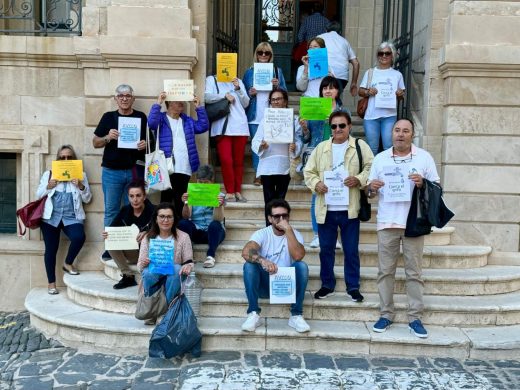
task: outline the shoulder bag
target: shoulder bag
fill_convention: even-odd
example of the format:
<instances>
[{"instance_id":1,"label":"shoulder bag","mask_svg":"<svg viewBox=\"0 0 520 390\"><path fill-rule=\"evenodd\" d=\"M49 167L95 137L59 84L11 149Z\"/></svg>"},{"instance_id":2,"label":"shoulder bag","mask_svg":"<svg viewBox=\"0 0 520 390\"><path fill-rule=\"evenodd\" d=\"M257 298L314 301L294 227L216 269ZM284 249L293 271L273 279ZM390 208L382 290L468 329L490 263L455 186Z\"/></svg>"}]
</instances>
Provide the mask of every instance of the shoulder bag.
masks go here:
<instances>
[{"instance_id":1,"label":"shoulder bag","mask_svg":"<svg viewBox=\"0 0 520 390\"><path fill-rule=\"evenodd\" d=\"M209 103L205 103L205 109L210 123L211 123L227 116L230 112L230 103L228 99L224 97L214 102ZM218 95L220 92L218 86L217 81L215 76L213 76Z\"/></svg>"},{"instance_id":2,"label":"shoulder bag","mask_svg":"<svg viewBox=\"0 0 520 390\"><path fill-rule=\"evenodd\" d=\"M164 285L163 285L154 293L150 297L145 296L142 281L139 286L139 290L137 303L136 308L135 317L140 320L145 320L158 317L162 315L166 312L168 307L165 294Z\"/></svg>"},{"instance_id":3,"label":"shoulder bag","mask_svg":"<svg viewBox=\"0 0 520 390\"><path fill-rule=\"evenodd\" d=\"M26 234L27 228L31 229L35 229L40 227L41 222L43 215L46 199L47 201L48 196L46 195L41 198L27 204L16 211L16 214L18 221L19 236L23 236ZM52 169L49 173L49 182L52 175ZM24 227L22 231L22 223Z\"/></svg>"},{"instance_id":4,"label":"shoulder bag","mask_svg":"<svg viewBox=\"0 0 520 390\"><path fill-rule=\"evenodd\" d=\"M363 119L367 110L369 97L367 96L362 98L358 101L357 108L357 113L359 117ZM370 88L374 68L370 68L368 71L368 78L367 87Z\"/></svg>"}]
</instances>

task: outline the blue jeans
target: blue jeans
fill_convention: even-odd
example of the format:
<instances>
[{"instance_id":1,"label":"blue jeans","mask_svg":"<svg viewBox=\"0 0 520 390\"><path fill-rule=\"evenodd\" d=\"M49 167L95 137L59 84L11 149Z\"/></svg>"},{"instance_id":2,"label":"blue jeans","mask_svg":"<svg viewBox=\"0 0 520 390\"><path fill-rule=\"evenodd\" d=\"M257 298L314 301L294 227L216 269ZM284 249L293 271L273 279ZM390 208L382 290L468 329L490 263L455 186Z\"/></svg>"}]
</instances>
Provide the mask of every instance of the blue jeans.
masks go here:
<instances>
[{"instance_id":1,"label":"blue jeans","mask_svg":"<svg viewBox=\"0 0 520 390\"><path fill-rule=\"evenodd\" d=\"M253 139L257 131L259 125L257 124L249 124L249 129L251 140ZM252 159L253 167L255 171L255 176L259 162L259 157L256 153L252 152Z\"/></svg>"},{"instance_id":2,"label":"blue jeans","mask_svg":"<svg viewBox=\"0 0 520 390\"><path fill-rule=\"evenodd\" d=\"M367 120L366 118L363 122L366 140L372 151L374 156L378 154L379 148L379 144L380 136L382 139L383 147L384 151L392 146L392 129L397 119L396 115L390 117L386 117L375 119Z\"/></svg>"},{"instance_id":3,"label":"blue jeans","mask_svg":"<svg viewBox=\"0 0 520 390\"><path fill-rule=\"evenodd\" d=\"M102 167L102 188L104 196L104 205L105 209L104 218L104 227L109 226L120 211L122 201L125 205L129 204L127 193L127 186L133 179L132 169L122 170L116 170L104 167Z\"/></svg>"},{"instance_id":4,"label":"blue jeans","mask_svg":"<svg viewBox=\"0 0 520 390\"><path fill-rule=\"evenodd\" d=\"M243 278L249 305L247 312L248 314L254 311L260 314L261 310L258 304L258 298L269 298L269 273L262 268L260 264L245 262L243 268ZM296 284L296 303L291 305L291 315L303 315L303 304L308 278L308 267L306 263L302 261L296 261L290 265L295 268Z\"/></svg>"},{"instance_id":5,"label":"blue jeans","mask_svg":"<svg viewBox=\"0 0 520 390\"><path fill-rule=\"evenodd\" d=\"M360 288L360 261L358 248L359 242L360 222L358 218L348 219L348 211L327 211L325 222L324 224L318 224L320 251L320 275L322 286L333 290L335 289L336 281L334 274L335 250L338 228L340 228L341 239L344 255L344 276L346 283L347 292Z\"/></svg>"},{"instance_id":6,"label":"blue jeans","mask_svg":"<svg viewBox=\"0 0 520 390\"><path fill-rule=\"evenodd\" d=\"M218 246L225 238L225 230L223 227L221 222L217 221L212 221L208 227L207 231L197 229L196 225L190 220L182 219L179 223L177 228L182 231L188 234L193 243L200 244L208 244L207 256L215 257L215 254Z\"/></svg>"},{"instance_id":7,"label":"blue jeans","mask_svg":"<svg viewBox=\"0 0 520 390\"><path fill-rule=\"evenodd\" d=\"M150 272L148 267L144 268L142 272L142 280L144 291L145 296L150 296L154 293L163 285L165 285L165 295L169 304L178 293L179 293L181 285L181 281L179 273L181 269L181 264L174 264L174 271L173 275L163 275L152 273Z\"/></svg>"},{"instance_id":8,"label":"blue jeans","mask_svg":"<svg viewBox=\"0 0 520 390\"><path fill-rule=\"evenodd\" d=\"M318 234L318 226L315 213L315 209L316 199L317 195L314 193L312 194L311 203L311 207L310 211L311 215L311 221L313 233L316 235Z\"/></svg>"}]
</instances>

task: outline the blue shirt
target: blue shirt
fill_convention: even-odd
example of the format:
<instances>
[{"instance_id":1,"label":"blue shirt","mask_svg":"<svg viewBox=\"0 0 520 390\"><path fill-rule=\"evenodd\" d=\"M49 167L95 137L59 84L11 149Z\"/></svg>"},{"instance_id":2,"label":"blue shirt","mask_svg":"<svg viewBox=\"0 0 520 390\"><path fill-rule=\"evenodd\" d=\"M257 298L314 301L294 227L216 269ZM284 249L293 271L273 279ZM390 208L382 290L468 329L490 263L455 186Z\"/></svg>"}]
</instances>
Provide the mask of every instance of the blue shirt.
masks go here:
<instances>
[{"instance_id":1,"label":"blue shirt","mask_svg":"<svg viewBox=\"0 0 520 390\"><path fill-rule=\"evenodd\" d=\"M73 185L65 181L62 186L57 186L54 194L51 199L53 203L53 211L50 219L43 221L57 228L61 221L65 227L66 226L79 223L83 223L83 220L76 219L73 200L72 192L67 192L67 186Z\"/></svg>"}]
</instances>

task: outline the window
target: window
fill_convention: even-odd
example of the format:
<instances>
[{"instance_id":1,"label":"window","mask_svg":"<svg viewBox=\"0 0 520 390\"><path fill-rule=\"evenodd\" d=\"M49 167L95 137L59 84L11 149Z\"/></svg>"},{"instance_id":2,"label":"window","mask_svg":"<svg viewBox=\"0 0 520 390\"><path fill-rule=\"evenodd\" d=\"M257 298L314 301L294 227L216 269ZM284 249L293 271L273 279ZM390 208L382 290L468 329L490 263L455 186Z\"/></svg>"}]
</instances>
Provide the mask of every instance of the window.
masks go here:
<instances>
[{"instance_id":1,"label":"window","mask_svg":"<svg viewBox=\"0 0 520 390\"><path fill-rule=\"evenodd\" d=\"M12 153L0 153L0 233L16 233L16 154Z\"/></svg>"}]
</instances>

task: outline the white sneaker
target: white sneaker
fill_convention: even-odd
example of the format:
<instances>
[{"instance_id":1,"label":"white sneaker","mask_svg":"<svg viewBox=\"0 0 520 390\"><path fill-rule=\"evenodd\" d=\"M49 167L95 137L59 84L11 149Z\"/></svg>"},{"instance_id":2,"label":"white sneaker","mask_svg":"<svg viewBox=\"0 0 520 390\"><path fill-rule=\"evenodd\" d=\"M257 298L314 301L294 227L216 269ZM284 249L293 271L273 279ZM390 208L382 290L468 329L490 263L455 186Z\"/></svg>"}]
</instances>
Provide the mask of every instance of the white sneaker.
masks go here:
<instances>
[{"instance_id":1,"label":"white sneaker","mask_svg":"<svg viewBox=\"0 0 520 390\"><path fill-rule=\"evenodd\" d=\"M207 256L206 260L204 261L203 266L205 268L213 268L215 265L215 258L211 256Z\"/></svg>"},{"instance_id":2,"label":"white sneaker","mask_svg":"<svg viewBox=\"0 0 520 390\"><path fill-rule=\"evenodd\" d=\"M297 332L302 333L310 331L310 327L301 315L297 315L293 316L290 316L288 323L288 325L296 330Z\"/></svg>"},{"instance_id":3,"label":"white sneaker","mask_svg":"<svg viewBox=\"0 0 520 390\"><path fill-rule=\"evenodd\" d=\"M252 313L249 313L247 318L244 322L241 327L243 331L254 332L256 328L260 326L261 324L261 319L259 315L254 311L250 312Z\"/></svg>"},{"instance_id":4,"label":"white sneaker","mask_svg":"<svg viewBox=\"0 0 520 390\"><path fill-rule=\"evenodd\" d=\"M312 248L318 248L319 246L319 239L318 235L315 235L311 242L309 246Z\"/></svg>"},{"instance_id":5,"label":"white sneaker","mask_svg":"<svg viewBox=\"0 0 520 390\"><path fill-rule=\"evenodd\" d=\"M336 245L336 249L341 249L342 248L341 244L339 240L337 240Z\"/></svg>"}]
</instances>

